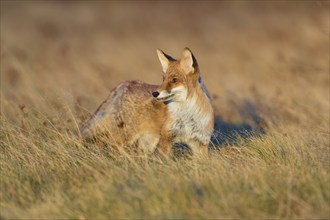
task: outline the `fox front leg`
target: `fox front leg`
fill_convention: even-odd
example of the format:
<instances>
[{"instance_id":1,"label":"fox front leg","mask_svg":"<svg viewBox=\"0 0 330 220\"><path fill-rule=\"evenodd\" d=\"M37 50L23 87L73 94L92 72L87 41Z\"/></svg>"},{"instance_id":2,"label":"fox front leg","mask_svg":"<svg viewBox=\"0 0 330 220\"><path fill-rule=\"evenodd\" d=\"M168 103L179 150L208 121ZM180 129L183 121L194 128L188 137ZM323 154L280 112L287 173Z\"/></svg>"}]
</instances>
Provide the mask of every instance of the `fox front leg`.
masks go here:
<instances>
[{"instance_id":1,"label":"fox front leg","mask_svg":"<svg viewBox=\"0 0 330 220\"><path fill-rule=\"evenodd\" d=\"M170 132L166 129L163 128L163 129L161 132L160 138L155 151L155 155L157 155L161 154L165 156L169 156L170 155L172 151L172 147L173 141L175 136L170 134Z\"/></svg>"},{"instance_id":2,"label":"fox front leg","mask_svg":"<svg viewBox=\"0 0 330 220\"><path fill-rule=\"evenodd\" d=\"M208 156L208 149L209 143L207 143L193 142L189 144L189 146L191 149L193 153L194 157L204 157Z\"/></svg>"},{"instance_id":3,"label":"fox front leg","mask_svg":"<svg viewBox=\"0 0 330 220\"><path fill-rule=\"evenodd\" d=\"M171 141L167 138L169 137L166 137L162 136L159 141L155 150L155 155L159 155L160 154L165 156L169 156L171 153L172 146Z\"/></svg>"}]
</instances>

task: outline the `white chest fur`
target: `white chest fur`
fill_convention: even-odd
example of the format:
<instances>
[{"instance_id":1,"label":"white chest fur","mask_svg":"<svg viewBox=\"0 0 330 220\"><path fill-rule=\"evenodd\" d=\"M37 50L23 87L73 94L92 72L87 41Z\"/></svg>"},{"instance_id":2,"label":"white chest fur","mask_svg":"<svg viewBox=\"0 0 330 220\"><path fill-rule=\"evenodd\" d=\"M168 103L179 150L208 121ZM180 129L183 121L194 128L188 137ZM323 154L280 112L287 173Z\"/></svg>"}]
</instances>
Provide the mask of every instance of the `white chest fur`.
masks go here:
<instances>
[{"instance_id":1,"label":"white chest fur","mask_svg":"<svg viewBox=\"0 0 330 220\"><path fill-rule=\"evenodd\" d=\"M196 95L183 102L173 102L168 104L168 110L170 114L172 121L169 126L169 129L175 138L175 141L186 143L193 141L196 141L205 144L209 142L212 131L208 129L210 121L211 121L213 112L209 112L204 110L202 106L198 102Z\"/></svg>"}]
</instances>

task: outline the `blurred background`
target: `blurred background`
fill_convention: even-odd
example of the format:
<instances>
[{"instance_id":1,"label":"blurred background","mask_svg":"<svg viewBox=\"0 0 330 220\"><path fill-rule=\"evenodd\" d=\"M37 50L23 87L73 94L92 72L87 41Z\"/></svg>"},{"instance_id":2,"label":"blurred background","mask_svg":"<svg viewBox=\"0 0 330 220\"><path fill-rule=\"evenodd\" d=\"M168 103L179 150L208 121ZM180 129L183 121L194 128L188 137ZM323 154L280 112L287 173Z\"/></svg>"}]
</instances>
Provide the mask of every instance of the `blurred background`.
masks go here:
<instances>
[{"instance_id":1,"label":"blurred background","mask_svg":"<svg viewBox=\"0 0 330 220\"><path fill-rule=\"evenodd\" d=\"M255 116L262 117L271 123L282 122L302 122L311 123L309 112L318 111L318 115L324 119L328 118L329 104L329 1L241 1L197 2L193 1L145 2L69 1L47 2L37 1L1 1L1 113L15 120L22 110L33 109L47 116L58 114L61 119L65 118L66 105L81 124L107 96L108 92L121 81L137 79L153 84L161 84L161 68L155 51L158 47L175 58L179 58L184 47L190 47L199 63L203 78L207 87L212 94L217 113L226 123L247 124L255 122Z\"/></svg>"}]
</instances>

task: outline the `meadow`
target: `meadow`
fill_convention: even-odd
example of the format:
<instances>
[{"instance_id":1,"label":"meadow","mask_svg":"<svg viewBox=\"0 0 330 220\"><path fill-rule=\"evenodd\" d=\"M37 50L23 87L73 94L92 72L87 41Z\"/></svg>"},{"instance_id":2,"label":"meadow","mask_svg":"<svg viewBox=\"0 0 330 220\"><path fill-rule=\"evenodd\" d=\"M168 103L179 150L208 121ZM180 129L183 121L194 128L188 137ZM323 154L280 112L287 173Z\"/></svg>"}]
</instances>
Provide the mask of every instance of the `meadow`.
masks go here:
<instances>
[{"instance_id":1,"label":"meadow","mask_svg":"<svg viewBox=\"0 0 330 220\"><path fill-rule=\"evenodd\" d=\"M330 154L329 27L329 1L321 1L179 2L126 2L87 1L81 2L1 1L0 64L1 77L0 154L0 219L60 218L64 219L117 218L195 218L287 218L330 219ZM138 79L153 84L161 84L162 75L155 49L160 48L174 57L179 57L185 46L190 47L198 61L205 84L212 96L217 118L209 157L199 159L179 158L160 161L140 152L122 148L115 150L99 141L88 145L74 135L116 85L126 80Z\"/></svg>"}]
</instances>

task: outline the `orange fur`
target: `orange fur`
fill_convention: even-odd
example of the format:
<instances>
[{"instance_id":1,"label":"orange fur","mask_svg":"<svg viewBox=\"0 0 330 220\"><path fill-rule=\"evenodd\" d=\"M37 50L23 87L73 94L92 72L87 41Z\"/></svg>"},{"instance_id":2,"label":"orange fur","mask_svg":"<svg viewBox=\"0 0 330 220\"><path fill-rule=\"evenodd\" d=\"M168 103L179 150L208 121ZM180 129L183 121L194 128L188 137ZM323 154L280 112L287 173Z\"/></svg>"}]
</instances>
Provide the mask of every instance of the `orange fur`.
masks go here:
<instances>
[{"instance_id":1,"label":"orange fur","mask_svg":"<svg viewBox=\"0 0 330 220\"><path fill-rule=\"evenodd\" d=\"M159 86L150 85L139 81L129 81L121 84L112 90L107 100L103 102L89 121L84 126L81 130L82 137L89 137L94 136L100 133L107 133L116 145L129 145L136 144L149 151L155 151L160 152L166 155L170 154L173 144L178 143L182 143L186 144L196 153L206 154L210 140L211 135L213 131L214 119L213 111L208 93L201 79L197 62L190 50L186 47L180 60L176 60L159 50L157 52L163 68L163 83Z\"/></svg>"}]
</instances>

